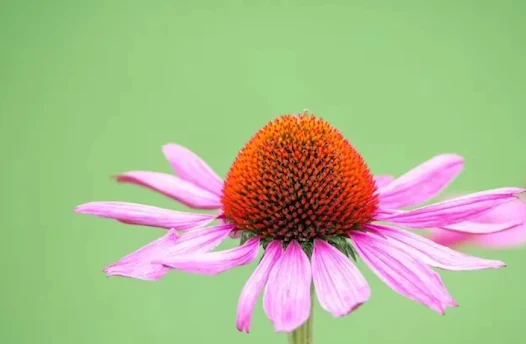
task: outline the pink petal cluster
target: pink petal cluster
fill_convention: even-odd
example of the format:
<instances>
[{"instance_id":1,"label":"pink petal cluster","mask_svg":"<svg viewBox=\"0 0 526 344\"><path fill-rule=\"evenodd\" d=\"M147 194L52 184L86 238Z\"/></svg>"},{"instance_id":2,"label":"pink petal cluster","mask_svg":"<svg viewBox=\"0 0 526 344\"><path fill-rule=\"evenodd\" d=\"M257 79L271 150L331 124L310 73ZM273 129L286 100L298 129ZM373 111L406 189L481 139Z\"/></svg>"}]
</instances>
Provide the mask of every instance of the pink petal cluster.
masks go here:
<instances>
[{"instance_id":1,"label":"pink petal cluster","mask_svg":"<svg viewBox=\"0 0 526 344\"><path fill-rule=\"evenodd\" d=\"M463 235L495 233L523 226L523 219L480 221L481 217L515 201L518 194L525 190L518 188L503 188L471 194L424 206L417 206L437 196L463 169L463 158L453 154L443 154L430 159L396 179L386 176L375 177L380 202L378 211L373 221L360 231L349 231L349 237L361 259L378 277L399 294L418 302L439 313L444 313L446 308L457 305L433 268L452 270L472 270L503 267L502 262L474 257L453 250L399 227L416 230L438 228ZM324 309L337 317L351 313L370 298L370 289L365 279L353 263L335 247L321 239L314 239L312 257L307 256L298 241L286 243L275 240L269 243L260 262L246 283L239 297L236 326L241 331L249 332L252 313L259 295L263 292L263 306L276 331L291 332L307 320L311 309L311 285L313 285L318 301ZM210 226L211 222L219 216L174 211L143 205L118 202L95 202L77 206L76 212L116 219L124 223L166 228L168 233L104 269L108 275L117 275L147 280L159 280L171 269L206 275L215 275L238 266L249 264L257 258L261 241L256 235L240 246L222 251L213 251L220 243L239 229L227 223ZM221 215L221 199L222 181L205 162L187 149L175 144L164 146L164 152L177 176L154 172L138 171L128 172L118 176L116 180L148 187L195 209L217 209ZM410 210L403 210L408 207L417 207ZM181 236L176 231L184 231Z\"/></svg>"}]
</instances>

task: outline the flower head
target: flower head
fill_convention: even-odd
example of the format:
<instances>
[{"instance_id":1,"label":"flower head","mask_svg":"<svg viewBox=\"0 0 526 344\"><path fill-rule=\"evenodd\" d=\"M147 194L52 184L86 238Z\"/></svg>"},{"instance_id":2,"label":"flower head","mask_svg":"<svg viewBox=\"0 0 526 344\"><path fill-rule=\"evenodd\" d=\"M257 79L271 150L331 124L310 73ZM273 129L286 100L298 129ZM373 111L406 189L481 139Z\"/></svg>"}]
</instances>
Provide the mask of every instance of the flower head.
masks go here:
<instances>
[{"instance_id":1,"label":"flower head","mask_svg":"<svg viewBox=\"0 0 526 344\"><path fill-rule=\"evenodd\" d=\"M224 215L227 221L242 229L256 234L261 238L271 238L277 240L289 240L310 241L318 237L345 236L351 229L360 229L373 218L378 206L375 183L367 166L359 154L339 132L324 121L310 116L299 116L289 115L281 117L267 125L254 136L241 151L232 166L224 183L222 201Z\"/></svg>"},{"instance_id":2,"label":"flower head","mask_svg":"<svg viewBox=\"0 0 526 344\"><path fill-rule=\"evenodd\" d=\"M447 307L457 305L432 267L451 270L470 270L503 267L502 262L467 256L400 228L421 229L436 227L463 233L490 233L504 230L510 223L479 223L471 220L515 198L524 189L518 188L504 188L476 193L425 206L417 207L438 194L462 171L463 159L455 154L438 155L396 179L386 176L373 177L362 157L340 133L323 120L305 114L281 116L260 130L241 151L230 169L219 193L215 174L196 156L185 151L190 158L184 169L187 182L202 190L210 191L204 196L194 195L193 207L209 208L199 203L214 193L211 203L220 210L218 216L178 212L135 204L108 202L96 202L79 206L76 211L120 220L124 222L155 226L170 229L167 234L112 265L111 274L144 279L160 279L170 268L210 276L255 261L261 245L264 249L264 255L242 290L238 304L237 328L248 333L252 314L257 299L263 290L263 308L277 331L290 332L306 321L311 313L311 284L322 307L335 316L345 316L367 301L370 295L369 285L351 260L356 255L393 290L440 313L444 313ZM167 177L151 176L138 183L181 200L179 193L189 189L173 187L173 183L163 183ZM242 233L240 246L222 251L212 251L233 232ZM209 226L210 222L219 217L224 222L219 225ZM181 230L185 233L178 236L174 230Z\"/></svg>"}]
</instances>

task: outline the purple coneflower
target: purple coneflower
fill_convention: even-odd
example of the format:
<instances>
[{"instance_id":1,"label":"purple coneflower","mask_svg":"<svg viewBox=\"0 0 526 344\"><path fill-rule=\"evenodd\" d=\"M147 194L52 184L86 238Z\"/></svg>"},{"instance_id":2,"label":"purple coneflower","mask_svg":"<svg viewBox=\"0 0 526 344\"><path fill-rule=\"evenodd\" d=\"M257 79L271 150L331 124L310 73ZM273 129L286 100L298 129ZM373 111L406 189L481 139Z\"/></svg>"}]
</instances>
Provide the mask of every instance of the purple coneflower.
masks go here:
<instances>
[{"instance_id":1,"label":"purple coneflower","mask_svg":"<svg viewBox=\"0 0 526 344\"><path fill-rule=\"evenodd\" d=\"M238 304L237 329L249 332L252 313L258 297L263 290L263 307L277 332L291 332L307 324L311 310L311 290L315 291L318 301L325 310L338 317L348 314L367 301L370 295L370 289L365 279L350 259L358 255L372 271L393 290L440 313L456 304L432 267L450 270L471 270L503 267L502 262L474 257L455 251L401 228L417 230L437 227L460 233L493 233L518 225L514 223L483 223L470 220L514 198L523 188L504 188L476 193L409 210L400 209L415 206L436 196L460 173L464 159L454 154L439 155L394 180L386 176L373 177L362 157L340 133L323 120L303 114L282 116L268 124L253 137L239 153L223 183L207 165L191 152L178 146L168 146L165 151L179 177L151 172L132 172L121 175L118 179L143 185L168 195L194 208L219 209L219 215L198 214L174 211L144 205L116 202L92 202L77 207L76 212L117 219L121 222L167 228L168 233L106 268L106 274L150 280L158 280L171 269L207 275L214 275L254 261L261 245L264 249L264 255L242 290ZM241 246L226 250L210 252L233 232L241 233ZM218 225L208 225L217 217L223 221ZM185 231L181 236L175 231Z\"/></svg>"}]
</instances>

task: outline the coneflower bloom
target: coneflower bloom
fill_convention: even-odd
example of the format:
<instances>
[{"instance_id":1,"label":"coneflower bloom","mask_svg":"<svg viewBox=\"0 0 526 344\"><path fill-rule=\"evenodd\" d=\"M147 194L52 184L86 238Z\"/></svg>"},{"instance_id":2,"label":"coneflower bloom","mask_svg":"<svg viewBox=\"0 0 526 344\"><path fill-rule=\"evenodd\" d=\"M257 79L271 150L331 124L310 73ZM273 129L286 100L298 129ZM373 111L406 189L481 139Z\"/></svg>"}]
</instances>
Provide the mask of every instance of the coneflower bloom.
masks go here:
<instances>
[{"instance_id":1,"label":"coneflower bloom","mask_svg":"<svg viewBox=\"0 0 526 344\"><path fill-rule=\"evenodd\" d=\"M463 159L455 154L439 155L392 181L387 177L373 177L362 157L340 133L323 120L306 114L281 116L268 124L255 135L238 154L221 188L220 210L223 223L213 226L208 224L215 216L171 211L142 205L116 202L94 202L78 206L76 211L131 223L170 228L167 234L126 257L105 270L111 274L151 280L160 279L170 268L210 276L255 261L261 245L264 249L264 255L242 290L239 298L236 324L240 331L249 332L252 313L257 299L263 290L263 306L276 331L291 332L308 320L311 309L311 284L321 306L336 317L352 312L369 299L370 291L367 282L349 258L359 256L370 269L393 290L440 313L456 303L445 288L439 276L431 267L452 270L471 270L503 267L502 262L467 256L400 228L417 230L438 227L458 232L479 233L496 232L510 227L509 223L486 224L469 221L475 217L513 199L524 190L520 188L504 188L476 193L409 210L400 209L415 206L437 196L462 169ZM233 231L241 231L241 246L226 250L211 252ZM203 173L193 180L206 190L211 171L201 166ZM186 231L180 237L175 230Z\"/></svg>"},{"instance_id":2,"label":"coneflower bloom","mask_svg":"<svg viewBox=\"0 0 526 344\"><path fill-rule=\"evenodd\" d=\"M471 245L487 249L501 249L517 247L526 244L526 200L522 199L518 199L498 206L493 209L474 218L470 221L481 223L500 225L507 222L510 223L510 228L499 232L486 234L479 234L456 232L445 229L435 228L431 229L429 237L432 240L442 245L450 247L456 247L462 245Z\"/></svg>"}]
</instances>

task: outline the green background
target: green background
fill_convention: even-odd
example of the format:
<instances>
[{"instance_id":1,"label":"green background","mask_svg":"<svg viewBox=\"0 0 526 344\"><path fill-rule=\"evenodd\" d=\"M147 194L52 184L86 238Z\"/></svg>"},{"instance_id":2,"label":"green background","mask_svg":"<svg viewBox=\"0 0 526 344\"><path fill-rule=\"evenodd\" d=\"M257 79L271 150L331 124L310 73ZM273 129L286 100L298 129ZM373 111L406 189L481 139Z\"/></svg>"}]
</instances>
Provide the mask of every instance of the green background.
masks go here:
<instances>
[{"instance_id":1,"label":"green background","mask_svg":"<svg viewBox=\"0 0 526 344\"><path fill-rule=\"evenodd\" d=\"M214 278L173 272L158 283L105 277L101 268L164 233L160 230L72 214L74 205L93 200L120 200L183 209L168 199L138 187L115 184L109 176L133 168L170 172L159 148L168 141L183 144L201 155L223 177L237 152L256 130L281 113L309 109L338 127L364 156L374 172L399 174L440 152L458 152L466 157L466 170L449 190L458 192L524 184L526 176L525 142L526 8L520 1L270 1L126 1L97 0L91 1L0 1L0 148L2 163L0 183L1 225L0 343L285 343L284 335L275 335L260 305L256 308L251 335L239 334L234 326L237 297L253 266L240 268ZM460 306L443 317L392 292L360 264L373 289L371 301L350 316L336 320L316 306L315 335L318 343L524 343L525 271L526 250L494 251L467 249L472 253L506 261L509 267L500 271L444 273L444 279Z\"/></svg>"}]
</instances>

